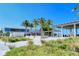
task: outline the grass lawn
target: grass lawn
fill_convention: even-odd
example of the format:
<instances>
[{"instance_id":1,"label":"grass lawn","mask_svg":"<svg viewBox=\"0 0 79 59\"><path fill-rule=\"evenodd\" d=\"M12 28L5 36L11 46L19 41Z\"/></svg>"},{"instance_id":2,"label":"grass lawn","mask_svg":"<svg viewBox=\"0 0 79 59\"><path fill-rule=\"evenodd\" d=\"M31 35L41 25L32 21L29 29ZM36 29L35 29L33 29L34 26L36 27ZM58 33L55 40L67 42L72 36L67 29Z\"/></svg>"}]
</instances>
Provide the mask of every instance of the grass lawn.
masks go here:
<instances>
[{"instance_id":1,"label":"grass lawn","mask_svg":"<svg viewBox=\"0 0 79 59\"><path fill-rule=\"evenodd\" d=\"M29 46L25 46L17 48L10 49L12 50L10 51L9 51L4 55L9 56L79 56L79 46L78 41L79 43L79 38L70 38L63 40L59 40L53 41L55 40L46 42L42 41L43 45L41 46L36 46L31 43Z\"/></svg>"}]
</instances>

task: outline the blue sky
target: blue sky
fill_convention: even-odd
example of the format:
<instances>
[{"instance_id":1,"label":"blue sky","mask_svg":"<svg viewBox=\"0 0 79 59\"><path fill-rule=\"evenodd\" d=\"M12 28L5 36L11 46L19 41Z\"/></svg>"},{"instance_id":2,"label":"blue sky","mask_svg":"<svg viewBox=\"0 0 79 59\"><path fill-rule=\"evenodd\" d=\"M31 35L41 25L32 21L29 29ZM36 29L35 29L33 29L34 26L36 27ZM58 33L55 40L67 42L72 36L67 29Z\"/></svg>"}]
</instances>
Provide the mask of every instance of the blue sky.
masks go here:
<instances>
[{"instance_id":1,"label":"blue sky","mask_svg":"<svg viewBox=\"0 0 79 59\"><path fill-rule=\"evenodd\" d=\"M49 4L51 3L47 4L49 3L45 4L46 3L42 4L37 4L39 3L35 4L31 3L33 4L24 3L26 4L22 3L24 4L20 3L13 4L15 3L11 4L13 3L9 4L7 3L5 4L0 4L0 28L7 27L21 27L21 23L26 19L30 21L31 22L32 22L34 18L38 18L43 17L46 19L51 19L54 23L55 24L62 24L60 23L68 22L79 19L79 17L74 15L76 14L75 13L77 12L72 12L72 8L76 6L77 5L79 4L75 4L69 3L71 4L65 3L67 4L62 3L64 4L61 3L59 4L57 3L58 4L54 3Z\"/></svg>"}]
</instances>

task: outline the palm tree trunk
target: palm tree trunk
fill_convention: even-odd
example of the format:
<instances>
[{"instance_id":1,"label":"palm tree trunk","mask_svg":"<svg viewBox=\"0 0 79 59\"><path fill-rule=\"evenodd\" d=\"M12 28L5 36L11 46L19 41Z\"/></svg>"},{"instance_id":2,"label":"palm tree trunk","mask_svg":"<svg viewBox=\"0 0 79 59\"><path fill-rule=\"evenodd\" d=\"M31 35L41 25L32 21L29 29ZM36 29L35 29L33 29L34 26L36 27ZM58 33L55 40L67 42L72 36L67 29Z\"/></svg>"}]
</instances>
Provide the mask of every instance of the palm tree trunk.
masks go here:
<instances>
[{"instance_id":1,"label":"palm tree trunk","mask_svg":"<svg viewBox=\"0 0 79 59\"><path fill-rule=\"evenodd\" d=\"M36 32L36 26L35 29L35 37L37 35Z\"/></svg>"},{"instance_id":2,"label":"palm tree trunk","mask_svg":"<svg viewBox=\"0 0 79 59\"><path fill-rule=\"evenodd\" d=\"M49 37L49 26L47 24L47 29L48 35Z\"/></svg>"},{"instance_id":3,"label":"palm tree trunk","mask_svg":"<svg viewBox=\"0 0 79 59\"><path fill-rule=\"evenodd\" d=\"M48 37L49 35L49 27L48 29Z\"/></svg>"},{"instance_id":4,"label":"palm tree trunk","mask_svg":"<svg viewBox=\"0 0 79 59\"><path fill-rule=\"evenodd\" d=\"M43 28L41 28L41 37L42 39L44 35Z\"/></svg>"},{"instance_id":5,"label":"palm tree trunk","mask_svg":"<svg viewBox=\"0 0 79 59\"><path fill-rule=\"evenodd\" d=\"M35 31L34 34L34 38L36 34L36 27L34 27Z\"/></svg>"},{"instance_id":6,"label":"palm tree trunk","mask_svg":"<svg viewBox=\"0 0 79 59\"><path fill-rule=\"evenodd\" d=\"M31 32L30 32L32 36L32 26L31 28Z\"/></svg>"},{"instance_id":7,"label":"palm tree trunk","mask_svg":"<svg viewBox=\"0 0 79 59\"><path fill-rule=\"evenodd\" d=\"M26 27L26 31L27 33L27 29ZM26 35L28 34L26 33L25 33Z\"/></svg>"},{"instance_id":8,"label":"palm tree trunk","mask_svg":"<svg viewBox=\"0 0 79 59\"><path fill-rule=\"evenodd\" d=\"M41 39L42 37L42 27L41 29Z\"/></svg>"}]
</instances>

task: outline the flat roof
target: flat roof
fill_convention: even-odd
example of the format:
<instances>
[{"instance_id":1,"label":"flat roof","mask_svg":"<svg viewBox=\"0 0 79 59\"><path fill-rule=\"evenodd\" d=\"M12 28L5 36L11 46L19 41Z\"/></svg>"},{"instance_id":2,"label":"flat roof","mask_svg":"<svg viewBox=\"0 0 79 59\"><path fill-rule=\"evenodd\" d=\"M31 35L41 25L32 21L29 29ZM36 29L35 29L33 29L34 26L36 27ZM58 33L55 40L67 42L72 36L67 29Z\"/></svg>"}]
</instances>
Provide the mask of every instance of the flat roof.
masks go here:
<instances>
[{"instance_id":1,"label":"flat roof","mask_svg":"<svg viewBox=\"0 0 79 59\"><path fill-rule=\"evenodd\" d=\"M75 20L77 21L74 21L66 23L55 25L57 28L61 28L62 27L67 29L74 28L74 25L72 24L76 24L76 28L79 28L79 20Z\"/></svg>"}]
</instances>

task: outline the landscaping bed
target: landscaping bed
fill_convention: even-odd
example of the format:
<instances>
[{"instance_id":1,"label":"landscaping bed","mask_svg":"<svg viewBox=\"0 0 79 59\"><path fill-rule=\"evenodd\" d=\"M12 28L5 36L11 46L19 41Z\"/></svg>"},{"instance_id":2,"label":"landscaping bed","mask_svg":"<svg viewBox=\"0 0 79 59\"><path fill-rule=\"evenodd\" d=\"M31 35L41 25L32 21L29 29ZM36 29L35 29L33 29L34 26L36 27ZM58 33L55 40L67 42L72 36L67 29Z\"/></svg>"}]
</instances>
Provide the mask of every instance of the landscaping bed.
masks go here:
<instances>
[{"instance_id":1,"label":"landscaping bed","mask_svg":"<svg viewBox=\"0 0 79 59\"><path fill-rule=\"evenodd\" d=\"M5 42L15 42L22 41L31 40L31 39L24 37L10 37L4 36L6 37L0 37L0 41L1 40Z\"/></svg>"},{"instance_id":2,"label":"landscaping bed","mask_svg":"<svg viewBox=\"0 0 79 59\"><path fill-rule=\"evenodd\" d=\"M42 42L42 46L38 46L31 44L30 45L17 48L10 49L12 50L8 52L4 55L9 56L79 56L79 51L78 53L79 47L78 49L79 46L78 45L74 45L74 43L78 42L77 43L79 42L79 38L68 38L64 40L52 40L47 42L43 41Z\"/></svg>"}]
</instances>

